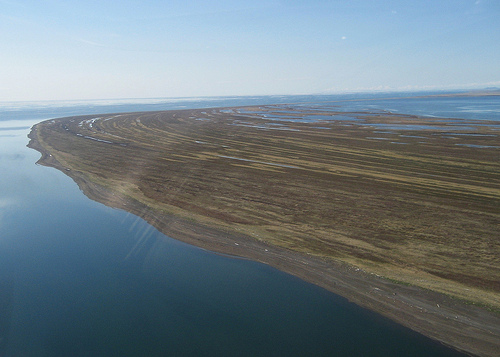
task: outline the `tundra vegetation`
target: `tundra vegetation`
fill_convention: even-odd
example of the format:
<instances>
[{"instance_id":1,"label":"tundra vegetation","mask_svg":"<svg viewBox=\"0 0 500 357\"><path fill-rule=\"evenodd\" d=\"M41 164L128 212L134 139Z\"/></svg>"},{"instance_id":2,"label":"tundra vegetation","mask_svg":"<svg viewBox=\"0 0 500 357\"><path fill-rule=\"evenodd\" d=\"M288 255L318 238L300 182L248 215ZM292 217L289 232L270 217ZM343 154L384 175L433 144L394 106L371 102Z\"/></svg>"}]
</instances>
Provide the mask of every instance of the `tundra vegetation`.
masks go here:
<instances>
[{"instance_id":1,"label":"tundra vegetation","mask_svg":"<svg viewBox=\"0 0 500 357\"><path fill-rule=\"evenodd\" d=\"M499 310L500 272L498 232L500 224L500 143L495 125L486 121L439 119L387 113L345 113L336 111L334 106L281 105L255 107L132 113L67 118L43 122L36 127L36 136L39 143L63 168L77 172L88 180L115 193L142 203L158 215L168 215L213 228L327 260L341 261L384 277L450 295Z\"/></svg>"}]
</instances>

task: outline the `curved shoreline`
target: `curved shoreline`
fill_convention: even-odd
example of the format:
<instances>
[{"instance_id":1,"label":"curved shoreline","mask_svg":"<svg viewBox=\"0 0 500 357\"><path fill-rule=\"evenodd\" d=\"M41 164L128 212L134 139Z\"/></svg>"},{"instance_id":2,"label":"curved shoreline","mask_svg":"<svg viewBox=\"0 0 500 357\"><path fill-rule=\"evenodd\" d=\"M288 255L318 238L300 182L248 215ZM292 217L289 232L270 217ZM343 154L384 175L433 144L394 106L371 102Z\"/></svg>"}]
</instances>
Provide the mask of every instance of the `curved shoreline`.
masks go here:
<instances>
[{"instance_id":1,"label":"curved shoreline","mask_svg":"<svg viewBox=\"0 0 500 357\"><path fill-rule=\"evenodd\" d=\"M158 212L129 197L121 196L94 182L90 182L83 173L64 167L39 141L35 126L29 136L31 140L28 146L38 151L42 154L39 164L56 168L72 178L89 198L111 207L123 209L144 219L168 236L215 252L243 257L264 263L308 281L344 297L357 304L381 314L403 325L461 351L482 356L492 356L496 354L499 346L498 339L500 335L500 320L499 315L473 305L469 305L441 294L415 287L395 283L338 261L328 260L260 242L245 234L238 234Z\"/></svg>"}]
</instances>

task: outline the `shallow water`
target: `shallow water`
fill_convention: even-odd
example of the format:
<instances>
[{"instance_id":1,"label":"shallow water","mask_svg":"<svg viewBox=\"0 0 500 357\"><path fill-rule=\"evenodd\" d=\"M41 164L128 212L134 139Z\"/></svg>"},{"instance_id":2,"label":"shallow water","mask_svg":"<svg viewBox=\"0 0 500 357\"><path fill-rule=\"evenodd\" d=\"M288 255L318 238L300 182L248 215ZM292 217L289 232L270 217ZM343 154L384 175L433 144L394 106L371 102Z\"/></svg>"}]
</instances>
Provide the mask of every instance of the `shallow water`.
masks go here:
<instances>
[{"instance_id":1,"label":"shallow water","mask_svg":"<svg viewBox=\"0 0 500 357\"><path fill-rule=\"evenodd\" d=\"M26 119L37 110L31 106L24 113L21 105L16 120L6 120L8 114L4 113L0 122L0 340L0 356L107 356L111 355L146 356L180 355L247 356L265 355L280 356L456 356L456 352L347 301L343 298L259 263L219 255L181 243L165 236L142 220L123 211L109 208L86 198L71 179L55 169L34 165L40 154L25 147L30 126L39 120L52 118L42 111L30 119ZM53 106L50 112L56 116L86 114L87 107ZM89 107L88 111L103 111L108 107ZM120 107L113 106L113 112L120 112Z\"/></svg>"}]
</instances>

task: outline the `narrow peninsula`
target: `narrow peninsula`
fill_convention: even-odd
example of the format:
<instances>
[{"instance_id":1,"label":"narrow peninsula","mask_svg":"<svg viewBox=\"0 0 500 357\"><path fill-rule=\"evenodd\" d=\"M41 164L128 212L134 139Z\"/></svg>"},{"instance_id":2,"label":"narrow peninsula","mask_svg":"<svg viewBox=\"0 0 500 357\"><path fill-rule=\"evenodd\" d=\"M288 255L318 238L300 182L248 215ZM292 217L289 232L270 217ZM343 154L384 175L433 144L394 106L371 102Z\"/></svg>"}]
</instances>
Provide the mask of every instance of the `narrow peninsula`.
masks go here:
<instances>
[{"instance_id":1,"label":"narrow peninsula","mask_svg":"<svg viewBox=\"0 0 500 357\"><path fill-rule=\"evenodd\" d=\"M29 146L41 152L40 164L57 168L74 179L87 196L106 205L126 210L143 218L169 236L216 252L244 257L265 263L319 285L352 301L455 348L475 355L494 356L500 347L500 247L498 230L500 226L500 145L498 123L481 120L434 118L379 112L342 112L333 102L243 107L111 114L71 117L45 121L33 127Z\"/></svg>"}]
</instances>

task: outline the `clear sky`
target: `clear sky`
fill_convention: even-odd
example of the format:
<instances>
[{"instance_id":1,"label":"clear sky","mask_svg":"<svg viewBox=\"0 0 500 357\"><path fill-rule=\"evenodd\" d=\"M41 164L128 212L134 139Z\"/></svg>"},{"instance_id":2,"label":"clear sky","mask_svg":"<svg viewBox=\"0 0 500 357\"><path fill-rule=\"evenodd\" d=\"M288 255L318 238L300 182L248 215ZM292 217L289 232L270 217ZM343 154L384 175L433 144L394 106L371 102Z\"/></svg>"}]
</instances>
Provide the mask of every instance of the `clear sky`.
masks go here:
<instances>
[{"instance_id":1,"label":"clear sky","mask_svg":"<svg viewBox=\"0 0 500 357\"><path fill-rule=\"evenodd\" d=\"M500 85L500 0L237 0L192 1L188 0L115 0L0 0L0 101L26 100L90 99L244 95L334 93L349 91L476 88Z\"/></svg>"}]
</instances>

